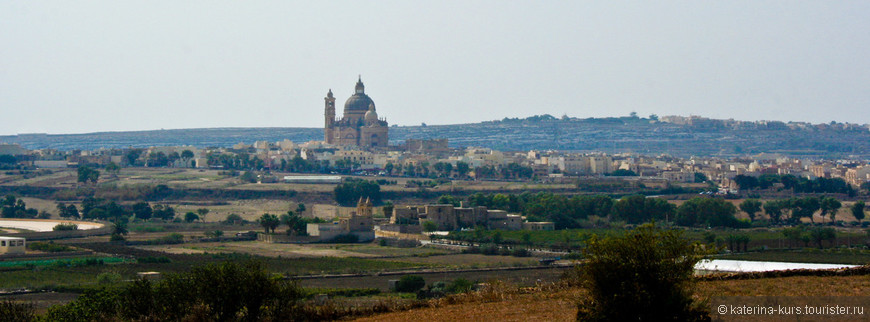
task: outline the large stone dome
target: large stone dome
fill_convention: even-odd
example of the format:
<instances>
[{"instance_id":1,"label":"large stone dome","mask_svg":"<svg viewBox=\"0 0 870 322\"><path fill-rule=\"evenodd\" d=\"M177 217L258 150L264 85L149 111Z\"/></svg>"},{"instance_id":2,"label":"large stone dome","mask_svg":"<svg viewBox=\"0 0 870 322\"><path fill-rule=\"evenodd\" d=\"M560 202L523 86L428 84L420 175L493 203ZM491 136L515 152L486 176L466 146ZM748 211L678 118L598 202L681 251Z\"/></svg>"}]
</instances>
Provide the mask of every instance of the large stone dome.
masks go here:
<instances>
[{"instance_id":1,"label":"large stone dome","mask_svg":"<svg viewBox=\"0 0 870 322\"><path fill-rule=\"evenodd\" d=\"M353 113L358 113L362 114L369 110L369 106L374 104L370 97L363 93L356 93L347 99L344 108L344 114Z\"/></svg>"},{"instance_id":2,"label":"large stone dome","mask_svg":"<svg viewBox=\"0 0 870 322\"><path fill-rule=\"evenodd\" d=\"M361 76L355 86L355 93L346 101L344 109L344 113L347 114L352 113L350 114L357 113L362 114L369 110L369 106L374 106L373 100L364 93L364 84L362 83Z\"/></svg>"}]
</instances>

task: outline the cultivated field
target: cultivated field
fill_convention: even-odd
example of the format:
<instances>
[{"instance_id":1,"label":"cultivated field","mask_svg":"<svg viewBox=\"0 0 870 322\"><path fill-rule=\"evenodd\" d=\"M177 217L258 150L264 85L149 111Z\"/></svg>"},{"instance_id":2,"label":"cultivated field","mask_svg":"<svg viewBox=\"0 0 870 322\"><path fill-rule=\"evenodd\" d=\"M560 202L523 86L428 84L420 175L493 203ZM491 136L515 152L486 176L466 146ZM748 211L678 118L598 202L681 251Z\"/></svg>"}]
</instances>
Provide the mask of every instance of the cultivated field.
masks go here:
<instances>
[{"instance_id":1,"label":"cultivated field","mask_svg":"<svg viewBox=\"0 0 870 322\"><path fill-rule=\"evenodd\" d=\"M445 250L432 248L403 248L380 246L369 244L273 244L254 241L239 242L188 243L175 245L137 246L142 249L172 253L238 253L262 256L288 258L317 257L349 257L364 258L424 256L451 253ZM402 259L407 262L417 262L412 260ZM434 263L420 262L426 264L436 264Z\"/></svg>"}]
</instances>

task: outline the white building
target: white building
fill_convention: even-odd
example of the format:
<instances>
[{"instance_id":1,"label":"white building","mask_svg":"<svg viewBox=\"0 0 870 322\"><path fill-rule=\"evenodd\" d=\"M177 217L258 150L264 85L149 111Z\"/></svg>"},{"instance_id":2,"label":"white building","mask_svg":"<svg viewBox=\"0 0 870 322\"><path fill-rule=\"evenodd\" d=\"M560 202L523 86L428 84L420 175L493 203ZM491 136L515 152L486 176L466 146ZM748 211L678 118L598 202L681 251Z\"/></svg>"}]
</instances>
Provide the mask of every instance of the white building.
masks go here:
<instances>
[{"instance_id":1,"label":"white building","mask_svg":"<svg viewBox=\"0 0 870 322\"><path fill-rule=\"evenodd\" d=\"M25 238L13 237L0 237L0 254L25 254L26 244Z\"/></svg>"}]
</instances>

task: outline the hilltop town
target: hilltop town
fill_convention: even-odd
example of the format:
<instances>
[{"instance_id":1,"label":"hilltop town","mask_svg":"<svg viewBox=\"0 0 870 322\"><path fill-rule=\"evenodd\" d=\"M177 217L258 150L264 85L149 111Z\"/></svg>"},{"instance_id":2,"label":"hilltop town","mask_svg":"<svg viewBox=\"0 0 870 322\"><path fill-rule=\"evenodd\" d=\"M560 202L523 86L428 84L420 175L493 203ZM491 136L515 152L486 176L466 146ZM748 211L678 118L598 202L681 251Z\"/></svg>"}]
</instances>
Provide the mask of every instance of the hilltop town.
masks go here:
<instances>
[{"instance_id":1,"label":"hilltop town","mask_svg":"<svg viewBox=\"0 0 870 322\"><path fill-rule=\"evenodd\" d=\"M33 298L36 311L61 320L76 316L75 309L97 292L114 301L131 301L132 287L154 284L138 291L173 293L153 297L188 297L198 304L200 293L175 295L177 289L211 290L212 283L165 288L179 276L212 276L222 271L232 281L280 274L259 285L294 291L264 294L295 303L308 319L332 319L459 303L459 308L499 291L490 301L508 306L527 293L557 291L559 299L578 297L576 264L594 259L589 248L609 236L664 231L686 233L678 245L703 244L704 253L689 255L720 262L685 267L687 279L694 274L744 273L756 261L773 261L786 268L826 268L838 271L799 270L791 273L813 285L828 283L824 274L865 275L870 258L865 201L870 194L870 130L867 125L724 121L695 117L629 117L594 119L556 118L548 115L464 125L395 127L379 114L360 77L340 116L331 89L325 95L323 129L214 129L72 135L20 135L0 144L0 226L0 263L7 266L0 288L17 299ZM192 313L148 306L147 312L92 312L84 320L126 314L139 318L163 309L179 318ZM845 281L855 290L867 289L866 281L850 275ZM794 286L786 291L820 296L819 288ZM560 316L577 314L577 305L560 306ZM773 283L780 273L768 272L760 283ZM720 291L711 282L705 299ZM266 310L268 317L289 313ZM755 295L744 286L738 294Z\"/></svg>"},{"instance_id":2,"label":"hilltop town","mask_svg":"<svg viewBox=\"0 0 870 322\"><path fill-rule=\"evenodd\" d=\"M835 123L812 124L801 122L717 120L698 116L650 116L646 117L632 116L600 118L556 117L547 115L522 118L508 118L490 122L444 125L390 126L390 145L401 145L408 139L447 139L453 148L479 146L505 151L540 150L552 150L581 152L632 153L651 155L665 154L682 157L699 156L737 157L767 152L802 158L870 158L870 126L865 124ZM250 144L255 141L279 142L285 139L300 143L323 139L323 128L214 128L78 134L22 134L11 136L0 136L0 142L18 144L29 149L89 150L136 147L143 148L158 145L191 145L200 148L215 147L229 147L242 141Z\"/></svg>"}]
</instances>

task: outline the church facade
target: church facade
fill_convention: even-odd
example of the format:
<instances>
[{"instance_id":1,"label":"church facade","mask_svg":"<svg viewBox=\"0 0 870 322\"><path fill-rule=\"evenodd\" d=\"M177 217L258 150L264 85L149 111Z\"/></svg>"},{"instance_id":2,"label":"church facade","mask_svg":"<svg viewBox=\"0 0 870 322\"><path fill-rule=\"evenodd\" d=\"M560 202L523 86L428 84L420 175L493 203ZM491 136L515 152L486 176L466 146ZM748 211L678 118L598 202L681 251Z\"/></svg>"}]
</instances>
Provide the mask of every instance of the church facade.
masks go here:
<instances>
[{"instance_id":1,"label":"church facade","mask_svg":"<svg viewBox=\"0 0 870 322\"><path fill-rule=\"evenodd\" d=\"M327 144L346 146L355 146L365 148L384 148L388 146L388 124L385 119L380 119L377 114L374 103L370 97L365 94L361 77L356 84L354 93L345 103L342 117L336 118L335 101L331 88L325 98L325 118L324 139Z\"/></svg>"}]
</instances>

